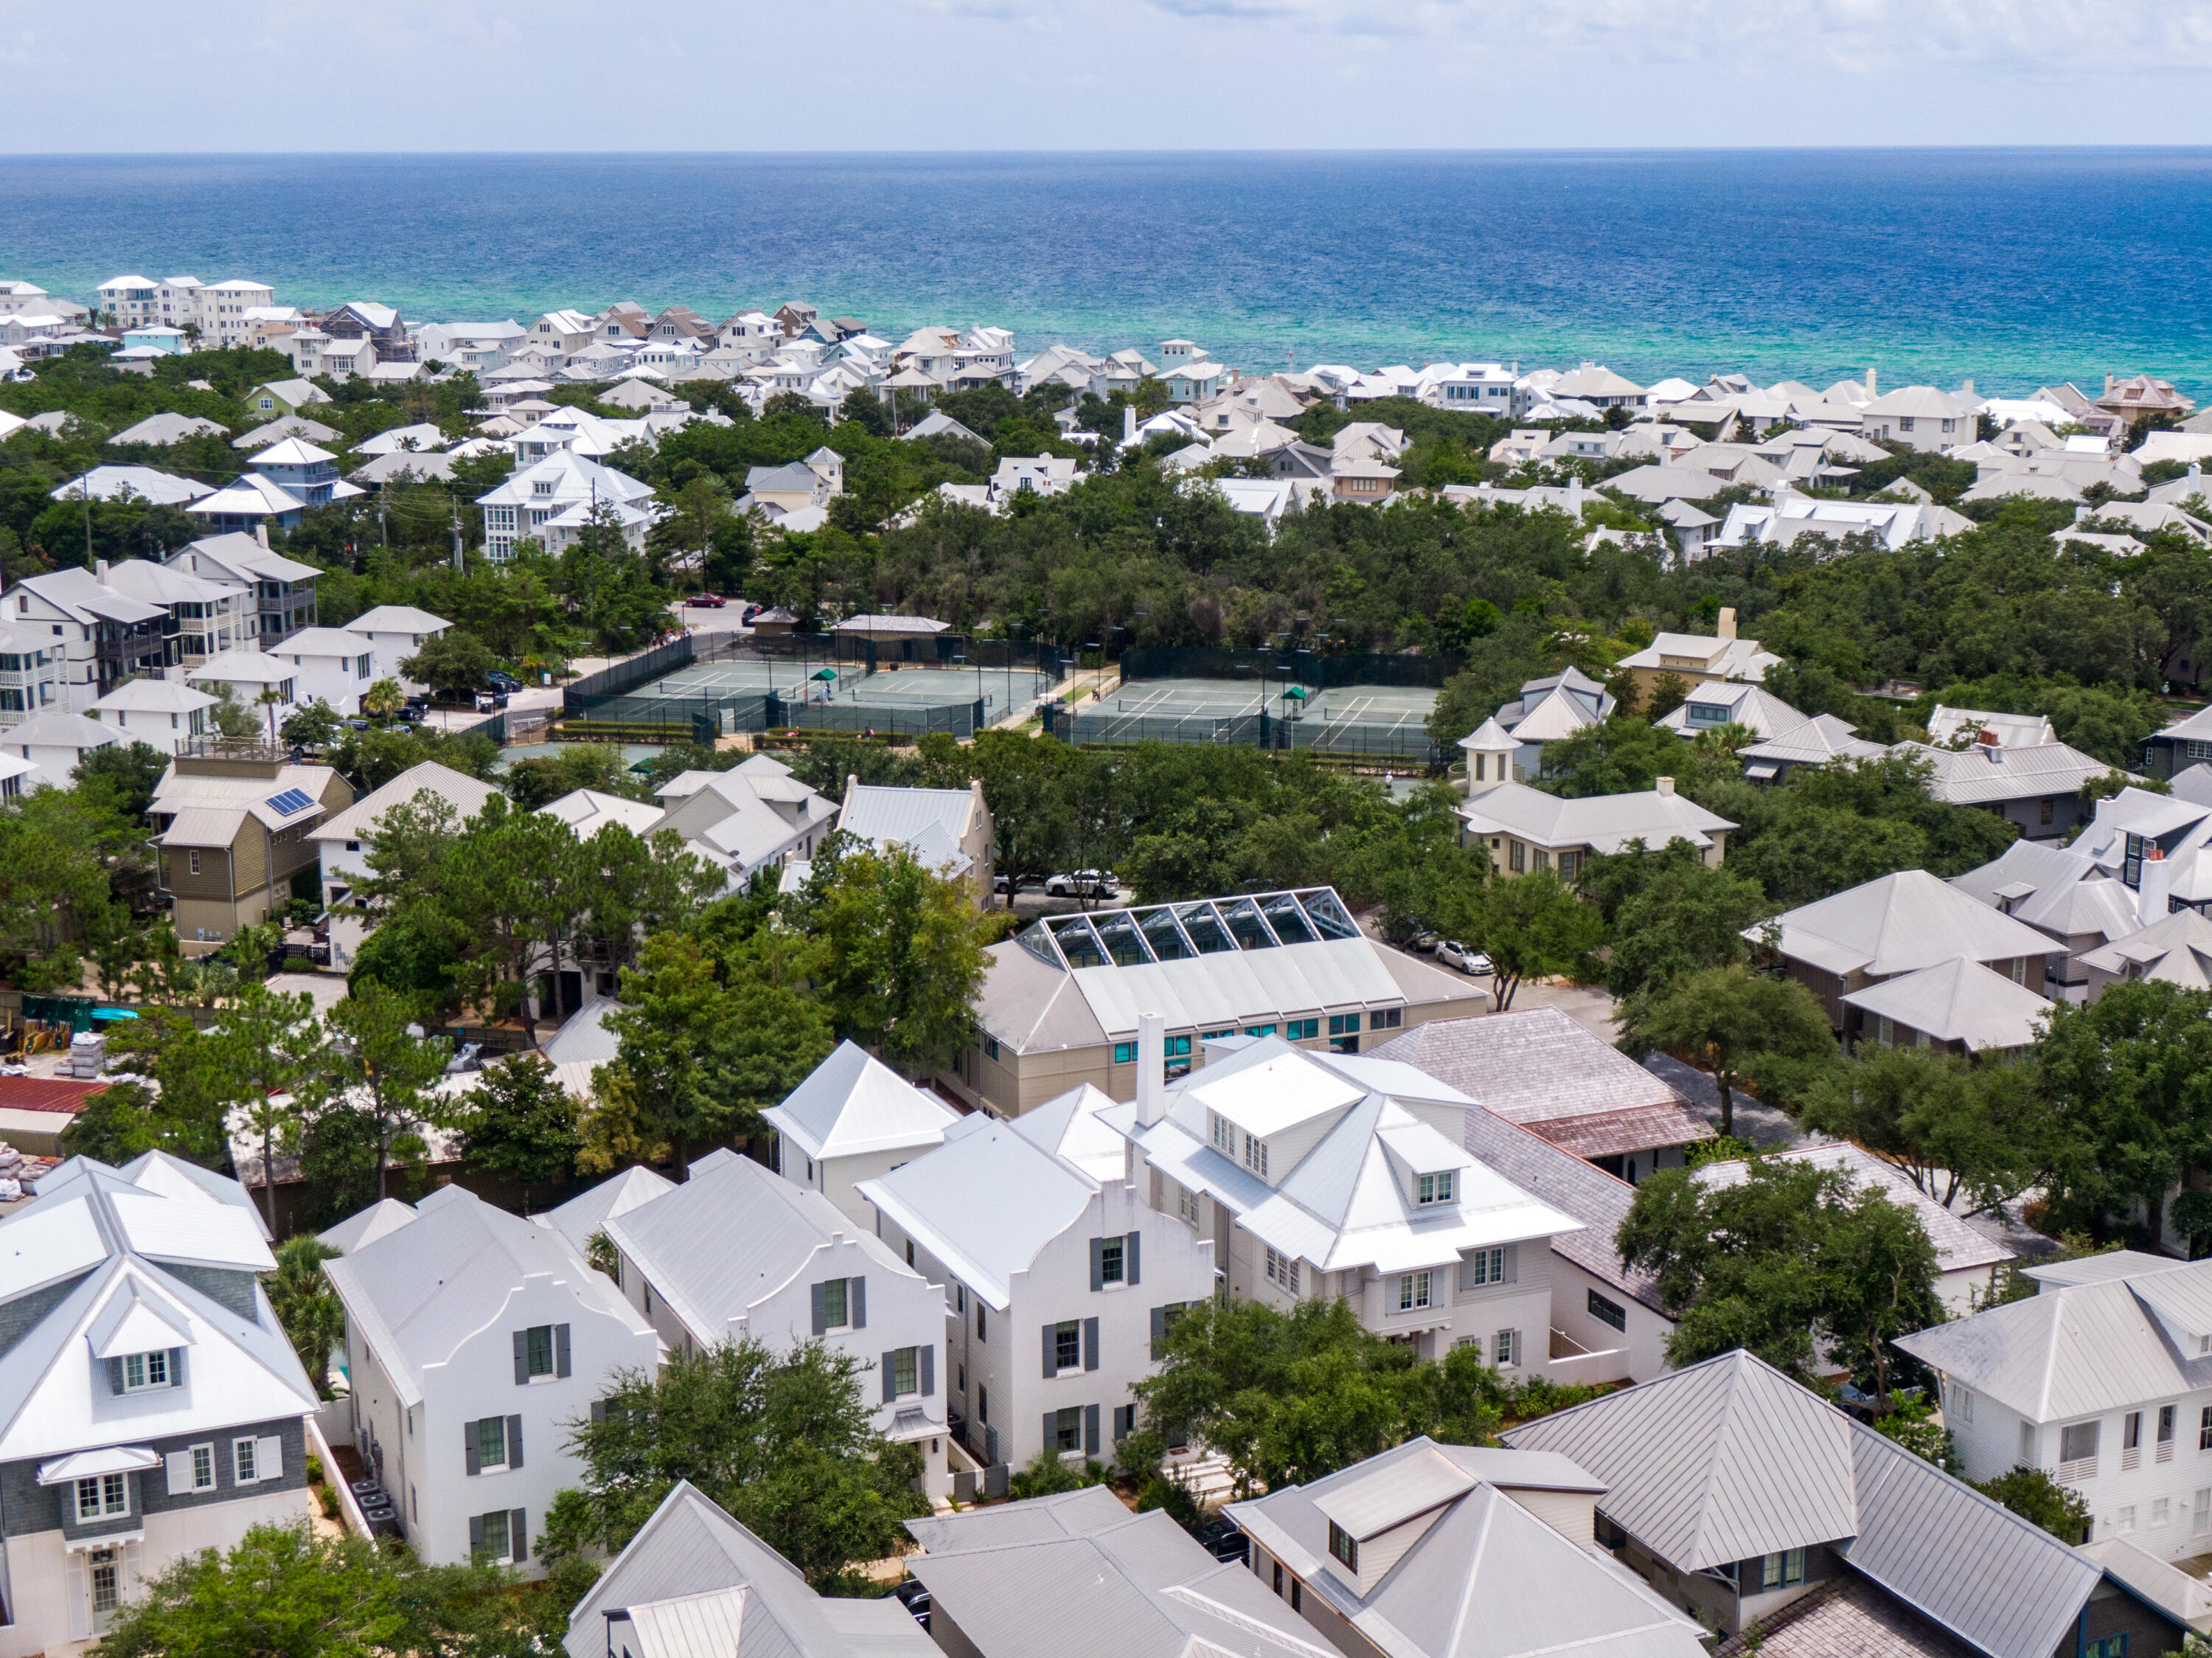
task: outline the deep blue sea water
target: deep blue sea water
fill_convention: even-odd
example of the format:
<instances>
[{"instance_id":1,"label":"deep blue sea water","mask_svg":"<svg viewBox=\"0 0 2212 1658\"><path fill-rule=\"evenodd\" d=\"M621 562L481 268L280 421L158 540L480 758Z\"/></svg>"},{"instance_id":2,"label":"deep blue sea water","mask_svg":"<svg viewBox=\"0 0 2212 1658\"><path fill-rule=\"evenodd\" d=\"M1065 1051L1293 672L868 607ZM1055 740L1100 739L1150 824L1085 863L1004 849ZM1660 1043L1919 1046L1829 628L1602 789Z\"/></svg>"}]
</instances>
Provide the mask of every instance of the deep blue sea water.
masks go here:
<instances>
[{"instance_id":1,"label":"deep blue sea water","mask_svg":"<svg viewBox=\"0 0 2212 1658\"><path fill-rule=\"evenodd\" d=\"M1493 358L1533 364L1593 357L1638 379L1735 369L1820 385L1878 366L1885 386L1972 375L1984 393L2144 369L2204 399L2212 387L2212 149L1373 154L35 157L0 159L0 272L77 296L118 272L259 277L290 302L385 300L415 318L528 317L551 306L686 302L712 317L799 297L893 337L928 323L1006 325L1024 350L1056 341L1109 348L1188 334L1237 367Z\"/></svg>"}]
</instances>

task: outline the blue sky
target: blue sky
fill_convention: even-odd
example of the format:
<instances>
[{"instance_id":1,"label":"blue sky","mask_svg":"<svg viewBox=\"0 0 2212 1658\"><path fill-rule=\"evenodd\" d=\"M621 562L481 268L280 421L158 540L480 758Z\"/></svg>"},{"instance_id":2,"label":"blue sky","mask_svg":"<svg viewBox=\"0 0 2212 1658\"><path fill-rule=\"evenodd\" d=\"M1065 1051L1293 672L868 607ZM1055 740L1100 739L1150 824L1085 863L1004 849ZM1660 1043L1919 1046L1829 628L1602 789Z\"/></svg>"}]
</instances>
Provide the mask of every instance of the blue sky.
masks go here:
<instances>
[{"instance_id":1,"label":"blue sky","mask_svg":"<svg viewBox=\"0 0 2212 1658\"><path fill-rule=\"evenodd\" d=\"M93 15L52 4L0 7L0 149L11 151L1098 149L2156 143L2212 143L2212 101L2201 94L2212 60L2212 0L808 0L801 5L720 0L111 0Z\"/></svg>"}]
</instances>

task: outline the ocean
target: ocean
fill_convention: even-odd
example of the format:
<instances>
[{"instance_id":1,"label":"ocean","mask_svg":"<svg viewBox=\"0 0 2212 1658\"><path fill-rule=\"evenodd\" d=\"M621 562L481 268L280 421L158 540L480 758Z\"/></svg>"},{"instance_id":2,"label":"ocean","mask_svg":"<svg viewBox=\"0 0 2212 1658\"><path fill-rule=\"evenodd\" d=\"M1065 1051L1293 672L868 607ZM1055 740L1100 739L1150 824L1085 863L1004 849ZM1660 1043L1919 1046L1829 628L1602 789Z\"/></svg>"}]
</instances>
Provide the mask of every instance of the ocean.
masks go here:
<instances>
[{"instance_id":1,"label":"ocean","mask_svg":"<svg viewBox=\"0 0 2212 1658\"><path fill-rule=\"evenodd\" d=\"M0 158L0 273L81 299L111 275L251 277L274 284L280 303L382 300L415 319L522 320L554 306L687 303L711 318L799 298L895 338L920 326L991 323L1012 328L1023 352L1056 342L1106 350L1187 335L1239 369L1479 359L1567 367L1589 357L1640 381L1730 369L1824 385L1877 368L1883 387L1973 377L1984 395L2149 370L2205 399L2212 384L2212 149L1852 150L1527 153L103 156Z\"/></svg>"}]
</instances>

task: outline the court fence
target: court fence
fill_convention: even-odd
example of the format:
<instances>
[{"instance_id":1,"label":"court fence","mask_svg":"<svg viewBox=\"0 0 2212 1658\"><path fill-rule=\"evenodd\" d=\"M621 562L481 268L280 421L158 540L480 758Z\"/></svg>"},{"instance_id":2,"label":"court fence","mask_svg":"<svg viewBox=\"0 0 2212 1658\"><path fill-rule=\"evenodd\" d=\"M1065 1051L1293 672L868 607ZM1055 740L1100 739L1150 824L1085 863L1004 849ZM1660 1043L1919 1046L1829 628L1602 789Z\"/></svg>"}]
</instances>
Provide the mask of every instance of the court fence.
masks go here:
<instances>
[{"instance_id":1,"label":"court fence","mask_svg":"<svg viewBox=\"0 0 2212 1658\"><path fill-rule=\"evenodd\" d=\"M1265 710L1231 716L1106 712L1102 704L1079 709L1054 704L1045 707L1043 731L1071 744L1085 747L1123 747L1145 742L1253 746L1278 752L1304 750L1323 756L1412 769L1446 765L1455 757L1451 748L1433 740L1420 722L1401 719L1387 722L1282 717Z\"/></svg>"},{"instance_id":2,"label":"court fence","mask_svg":"<svg viewBox=\"0 0 2212 1658\"><path fill-rule=\"evenodd\" d=\"M1122 680L1189 679L1293 683L1322 690L1362 685L1408 688L1440 688L1463 664L1449 655L1322 653L1306 649L1272 650L1223 647L1154 647L1126 650L1119 660Z\"/></svg>"},{"instance_id":3,"label":"court fence","mask_svg":"<svg viewBox=\"0 0 2212 1658\"><path fill-rule=\"evenodd\" d=\"M809 701L770 692L733 690L697 698L615 698L564 723L571 739L580 731L590 739L623 741L696 741L709 745L719 736L791 729L812 729L914 739L939 731L967 739L988 721L984 699L904 706L840 701Z\"/></svg>"}]
</instances>

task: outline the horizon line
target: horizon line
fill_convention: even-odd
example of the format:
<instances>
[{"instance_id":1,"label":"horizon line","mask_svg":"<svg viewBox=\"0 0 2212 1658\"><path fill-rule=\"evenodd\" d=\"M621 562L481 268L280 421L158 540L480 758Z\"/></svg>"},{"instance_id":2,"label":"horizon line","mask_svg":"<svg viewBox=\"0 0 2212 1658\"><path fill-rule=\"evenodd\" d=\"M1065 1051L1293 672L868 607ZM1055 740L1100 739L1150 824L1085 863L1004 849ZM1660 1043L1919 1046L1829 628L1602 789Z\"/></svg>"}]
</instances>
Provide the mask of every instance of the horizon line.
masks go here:
<instances>
[{"instance_id":1,"label":"horizon line","mask_svg":"<svg viewBox=\"0 0 2212 1658\"><path fill-rule=\"evenodd\" d=\"M40 162L206 159L305 159L395 156L447 159L898 158L917 157L1043 158L1443 156L1644 156L1683 155L2144 155L2200 153L2212 157L2212 142L2136 143L2131 144L1940 143L1899 144L1838 143L1579 146L1536 145L1443 146L1439 145L1238 148L1221 147L821 149L817 148L580 149L359 148L313 149L202 149L98 151L83 149L46 150L14 147L0 156L0 164L13 161Z\"/></svg>"}]
</instances>

